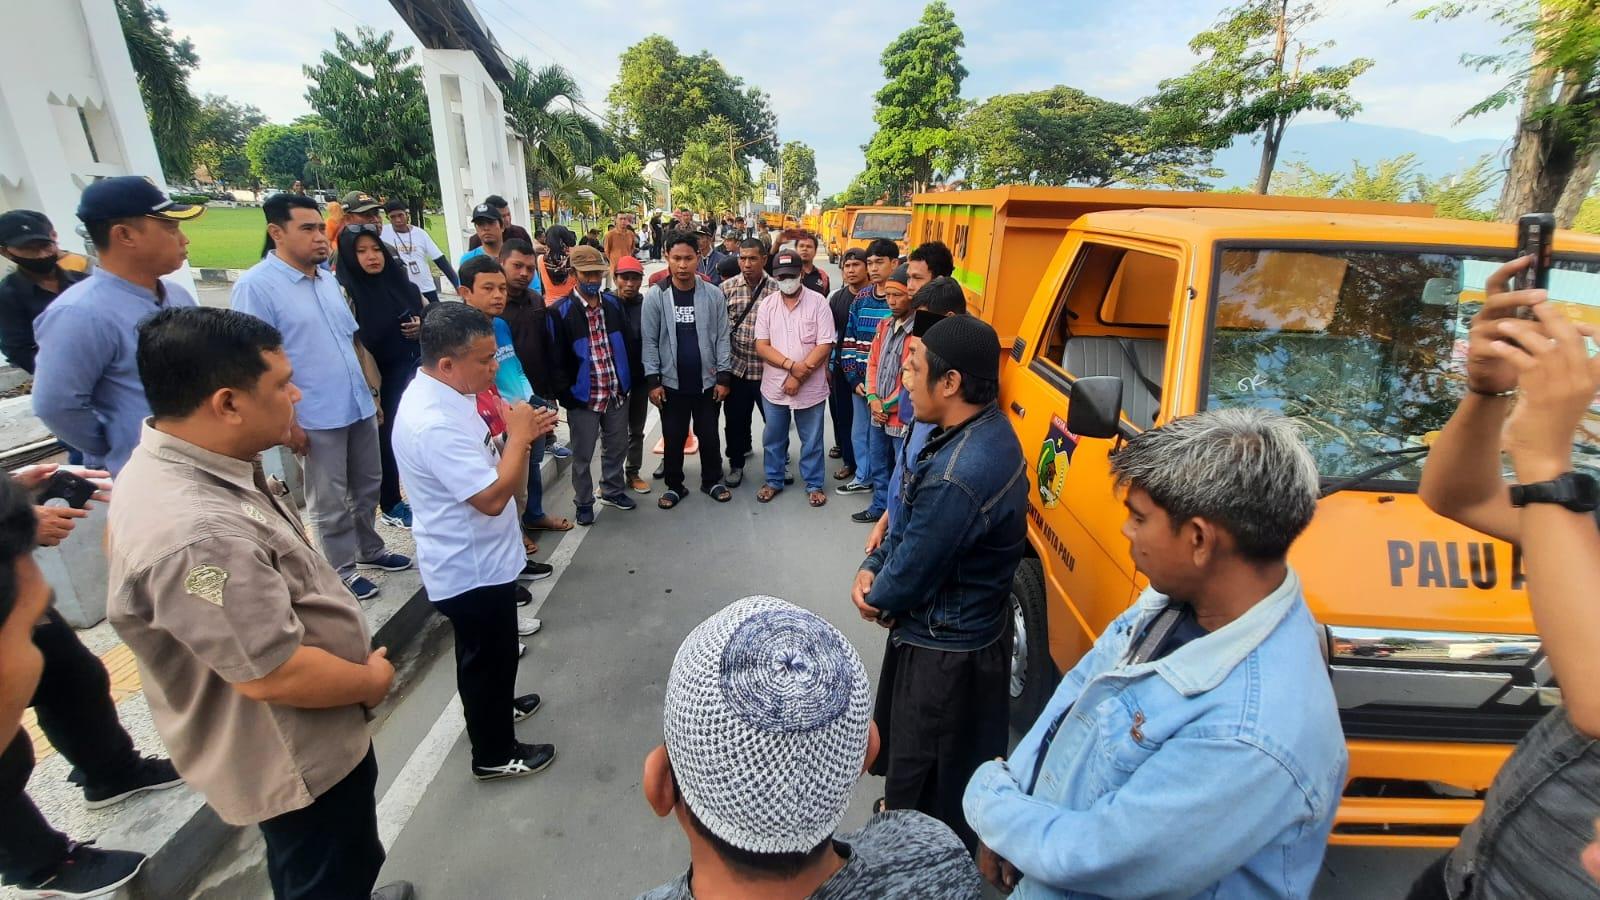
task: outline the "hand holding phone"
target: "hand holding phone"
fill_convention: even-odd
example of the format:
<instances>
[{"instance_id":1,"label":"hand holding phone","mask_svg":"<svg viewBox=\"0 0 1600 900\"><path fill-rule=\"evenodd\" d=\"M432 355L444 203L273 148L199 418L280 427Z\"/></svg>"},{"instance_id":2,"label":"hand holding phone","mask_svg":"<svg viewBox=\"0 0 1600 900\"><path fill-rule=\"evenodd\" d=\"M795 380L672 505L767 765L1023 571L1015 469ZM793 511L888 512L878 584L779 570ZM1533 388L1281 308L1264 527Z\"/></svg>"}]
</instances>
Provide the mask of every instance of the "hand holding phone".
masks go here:
<instances>
[{"instance_id":1,"label":"hand holding phone","mask_svg":"<svg viewBox=\"0 0 1600 900\"><path fill-rule=\"evenodd\" d=\"M91 481L72 472L64 470L57 470L46 483L37 501L42 505L51 499L63 499L69 507L82 510L88 504L98 490L97 486Z\"/></svg>"},{"instance_id":2,"label":"hand holding phone","mask_svg":"<svg viewBox=\"0 0 1600 900\"><path fill-rule=\"evenodd\" d=\"M1517 253L1519 258L1532 256L1533 262L1515 277L1513 286L1515 290L1548 289L1550 269L1552 265L1552 245L1556 225L1554 216L1549 213L1531 213L1519 217L1517 229ZM1520 307L1517 312L1518 318L1533 319L1531 308Z\"/></svg>"}]
</instances>

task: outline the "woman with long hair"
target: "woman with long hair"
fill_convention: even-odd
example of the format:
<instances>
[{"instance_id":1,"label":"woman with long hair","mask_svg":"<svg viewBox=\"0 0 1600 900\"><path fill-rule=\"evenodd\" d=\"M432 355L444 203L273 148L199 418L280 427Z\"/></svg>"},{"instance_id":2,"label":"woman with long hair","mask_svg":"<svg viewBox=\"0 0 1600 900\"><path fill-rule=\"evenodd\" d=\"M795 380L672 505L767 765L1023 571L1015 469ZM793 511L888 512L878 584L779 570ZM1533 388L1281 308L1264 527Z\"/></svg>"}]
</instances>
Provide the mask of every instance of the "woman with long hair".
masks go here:
<instances>
[{"instance_id":1,"label":"woman with long hair","mask_svg":"<svg viewBox=\"0 0 1600 900\"><path fill-rule=\"evenodd\" d=\"M379 398L382 415L379 431L382 477L380 499L383 522L410 528L411 510L401 497L398 473L392 447L393 422L402 394L415 375L420 361L419 333L425 302L417 286L410 280L399 257L381 241L379 225L351 224L338 230L336 275L351 305L359 327L358 338L376 363L381 379Z\"/></svg>"}]
</instances>

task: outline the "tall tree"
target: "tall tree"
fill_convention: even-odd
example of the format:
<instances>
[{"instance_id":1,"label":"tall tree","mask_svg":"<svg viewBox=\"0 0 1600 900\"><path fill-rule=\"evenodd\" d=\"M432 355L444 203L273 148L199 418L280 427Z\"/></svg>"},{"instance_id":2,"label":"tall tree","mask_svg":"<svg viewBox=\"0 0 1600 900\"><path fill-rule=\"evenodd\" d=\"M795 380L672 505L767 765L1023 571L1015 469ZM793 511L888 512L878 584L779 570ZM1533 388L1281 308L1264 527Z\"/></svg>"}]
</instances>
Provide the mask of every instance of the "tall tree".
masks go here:
<instances>
[{"instance_id":1,"label":"tall tree","mask_svg":"<svg viewBox=\"0 0 1600 900\"><path fill-rule=\"evenodd\" d=\"M119 20L139 86L164 174L171 180L187 183L194 179L194 162L191 150L192 131L201 106L189 89L188 77L200 61L189 38L175 37L163 8L144 0L115 0Z\"/></svg>"},{"instance_id":2,"label":"tall tree","mask_svg":"<svg viewBox=\"0 0 1600 900\"><path fill-rule=\"evenodd\" d=\"M1221 177L1219 172L1208 167L1213 152L1198 146L1167 146L1149 131L1149 115L1136 107L1096 98L1074 88L1059 85L1044 91L992 96L966 114L961 123L962 151L968 184L979 188L1011 183L1054 185L1082 184L1099 187L1115 184L1158 185L1188 189L1205 188L1205 178Z\"/></svg>"},{"instance_id":3,"label":"tall tree","mask_svg":"<svg viewBox=\"0 0 1600 900\"><path fill-rule=\"evenodd\" d=\"M736 150L744 160L758 159L775 164L778 150L772 135L777 123L766 94L729 73L708 51L686 57L669 38L653 34L626 49L620 56L620 74L607 97L612 119L626 142L636 146L651 159L661 159L669 179L690 140L690 132L716 115L732 123L737 136Z\"/></svg>"},{"instance_id":4,"label":"tall tree","mask_svg":"<svg viewBox=\"0 0 1600 900\"><path fill-rule=\"evenodd\" d=\"M780 203L783 213L797 215L803 214L808 203L819 191L814 149L801 141L791 141L784 144L781 151L781 190Z\"/></svg>"},{"instance_id":5,"label":"tall tree","mask_svg":"<svg viewBox=\"0 0 1600 900\"><path fill-rule=\"evenodd\" d=\"M1502 53L1464 55L1463 62L1471 68L1489 70L1508 77L1501 88L1465 112L1463 118L1519 104L1518 123L1497 211L1501 221L1512 221L1526 212L1554 211L1559 225L1571 226L1600 173L1600 0L1453 0L1423 10L1418 16L1449 18L1480 10L1509 31Z\"/></svg>"},{"instance_id":6,"label":"tall tree","mask_svg":"<svg viewBox=\"0 0 1600 900\"><path fill-rule=\"evenodd\" d=\"M941 168L949 172L959 145L958 121L964 109L959 90L968 72L961 63L959 52L965 38L944 0L934 0L926 6L918 23L895 38L880 56L887 83L877 93L874 120L878 128L864 150L869 167L914 193L925 188Z\"/></svg>"},{"instance_id":7,"label":"tall tree","mask_svg":"<svg viewBox=\"0 0 1600 900\"><path fill-rule=\"evenodd\" d=\"M379 34L362 26L353 39L336 29L334 51L323 51L320 65L303 67L310 82L305 98L328 125L317 147L327 174L343 187L363 189L375 195L406 200L419 213L424 201L438 201L439 191L429 116L419 64L411 62L412 48L393 48L393 32Z\"/></svg>"},{"instance_id":8,"label":"tall tree","mask_svg":"<svg viewBox=\"0 0 1600 900\"><path fill-rule=\"evenodd\" d=\"M1354 79L1374 65L1371 59L1358 58L1342 65L1309 67L1310 60L1334 43L1308 44L1299 35L1321 15L1313 1L1291 7L1290 0L1247 0L1242 5L1226 10L1216 26L1199 34L1188 44L1193 52L1204 57L1188 74L1161 82L1157 94L1144 102L1153 110L1155 128L1168 142L1223 149L1238 135L1249 135L1263 147L1255 191L1267 193L1287 126L1296 116L1308 110L1328 111L1345 120L1361 109L1347 90Z\"/></svg>"},{"instance_id":9,"label":"tall tree","mask_svg":"<svg viewBox=\"0 0 1600 900\"><path fill-rule=\"evenodd\" d=\"M508 127L522 139L525 151L530 197L540 197L542 189L555 180L571 175L575 166L589 164L609 148L609 141L599 124L579 111L583 100L575 78L565 68L554 64L535 69L524 57L513 64L511 83L502 86ZM535 203L535 229L542 230L542 207Z\"/></svg>"},{"instance_id":10,"label":"tall tree","mask_svg":"<svg viewBox=\"0 0 1600 900\"><path fill-rule=\"evenodd\" d=\"M731 156L724 145L711 144L703 140L692 140L685 146L672 178L674 203L678 205L711 214L733 210L746 198L750 196L755 186L744 162Z\"/></svg>"},{"instance_id":11,"label":"tall tree","mask_svg":"<svg viewBox=\"0 0 1600 900\"><path fill-rule=\"evenodd\" d=\"M313 186L315 180L310 170L312 147L316 134L316 126L268 124L255 129L247 139L245 151L249 161L251 174L258 182L277 188L289 188L296 179Z\"/></svg>"},{"instance_id":12,"label":"tall tree","mask_svg":"<svg viewBox=\"0 0 1600 900\"><path fill-rule=\"evenodd\" d=\"M267 124L267 118L253 105L234 103L224 96L208 94L203 99L191 136L193 162L198 167L204 167L211 179L224 184L242 184L250 178L250 162L246 154L246 142L252 131Z\"/></svg>"}]
</instances>

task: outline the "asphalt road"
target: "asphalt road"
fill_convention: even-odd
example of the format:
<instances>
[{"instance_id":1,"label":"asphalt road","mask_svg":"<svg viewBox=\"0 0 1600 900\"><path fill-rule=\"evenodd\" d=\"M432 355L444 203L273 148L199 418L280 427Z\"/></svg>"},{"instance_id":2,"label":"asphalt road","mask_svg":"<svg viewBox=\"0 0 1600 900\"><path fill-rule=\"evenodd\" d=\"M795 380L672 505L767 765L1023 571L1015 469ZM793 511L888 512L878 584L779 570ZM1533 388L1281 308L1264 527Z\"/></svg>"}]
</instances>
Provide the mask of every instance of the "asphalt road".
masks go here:
<instances>
[{"instance_id":1,"label":"asphalt road","mask_svg":"<svg viewBox=\"0 0 1600 900\"><path fill-rule=\"evenodd\" d=\"M661 740L661 700L674 652L688 630L725 604L749 594L772 594L818 612L836 624L855 645L875 683L885 633L856 617L846 594L868 529L848 519L866 504L861 496L832 496L823 509L810 509L798 485L764 506L755 502L754 460L745 483L725 505L696 493L671 512L655 509L653 493L633 513L601 508L596 526L545 540L541 557L557 563L558 577L536 585L534 611L545 623L519 667L518 692L539 691L546 704L534 719L517 726L522 740L555 743L559 755L549 771L526 778L482 785L472 780L454 682L453 658L447 628L433 642L434 652L375 738L381 769L379 827L391 851L381 880L410 879L424 898L487 897L628 898L677 876L687 864L686 842L675 819L656 819L639 790L641 760ZM1317 898L1402 897L1413 876L1433 857L1432 852L1330 849ZM882 782L864 777L842 826L847 830L864 823ZM219 898L263 896L258 872L205 895ZM571 516L570 487L547 493L546 509ZM696 484L697 464L690 462L688 481Z\"/></svg>"}]
</instances>

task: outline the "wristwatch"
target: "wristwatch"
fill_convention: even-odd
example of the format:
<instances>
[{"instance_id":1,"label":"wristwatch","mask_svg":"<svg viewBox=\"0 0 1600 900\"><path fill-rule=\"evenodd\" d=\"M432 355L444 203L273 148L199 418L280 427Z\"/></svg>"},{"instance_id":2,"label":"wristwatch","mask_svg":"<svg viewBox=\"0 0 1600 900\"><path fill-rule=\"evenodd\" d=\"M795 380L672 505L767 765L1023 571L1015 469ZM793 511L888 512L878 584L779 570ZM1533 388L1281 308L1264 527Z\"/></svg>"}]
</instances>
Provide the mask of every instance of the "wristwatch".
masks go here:
<instances>
[{"instance_id":1,"label":"wristwatch","mask_svg":"<svg viewBox=\"0 0 1600 900\"><path fill-rule=\"evenodd\" d=\"M1600 484L1591 476L1569 471L1554 479L1525 485L1513 484L1510 488L1510 498L1513 506L1520 508L1532 503L1553 503L1575 512L1592 512L1600 507Z\"/></svg>"}]
</instances>

